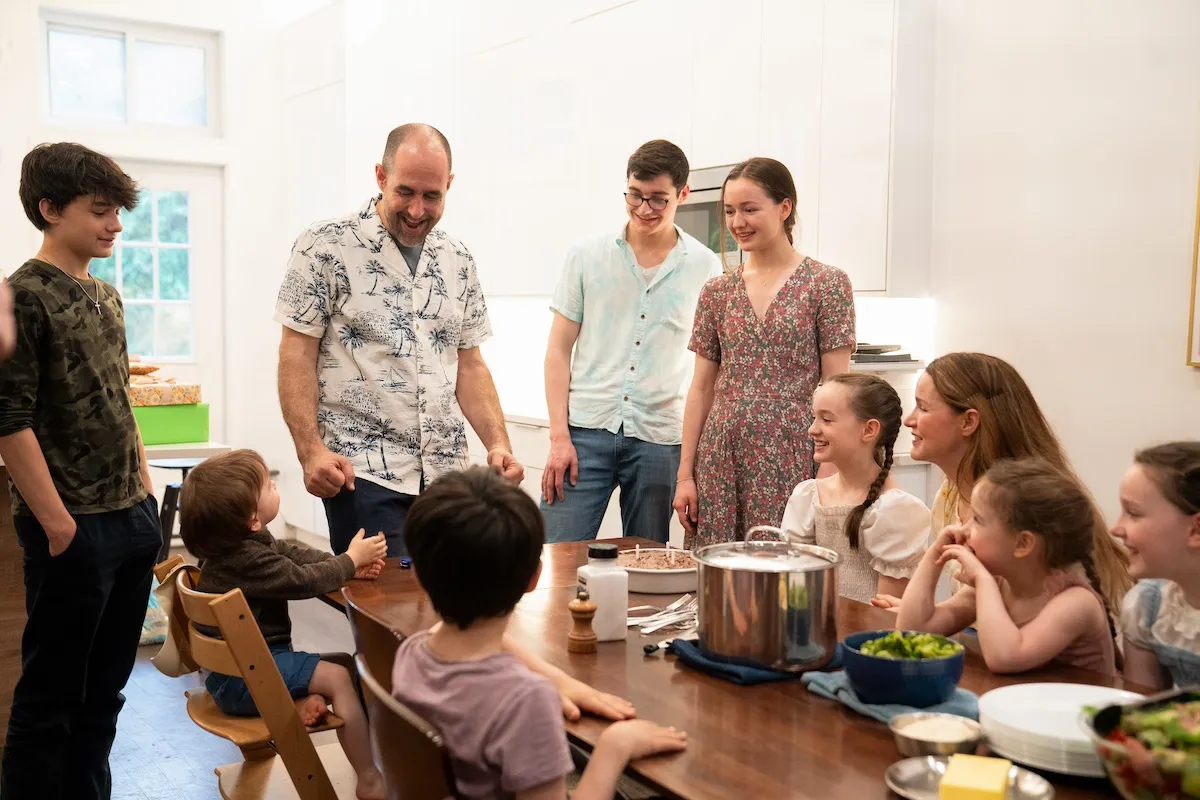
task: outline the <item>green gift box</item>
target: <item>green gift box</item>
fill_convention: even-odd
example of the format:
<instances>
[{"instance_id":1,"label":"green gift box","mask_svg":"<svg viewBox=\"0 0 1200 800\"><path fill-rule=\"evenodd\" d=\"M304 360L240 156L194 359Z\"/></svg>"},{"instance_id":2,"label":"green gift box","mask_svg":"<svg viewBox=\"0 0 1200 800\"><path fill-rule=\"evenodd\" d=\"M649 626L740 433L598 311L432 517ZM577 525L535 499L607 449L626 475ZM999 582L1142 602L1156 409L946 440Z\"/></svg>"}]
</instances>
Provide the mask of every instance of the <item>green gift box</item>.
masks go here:
<instances>
[{"instance_id":1,"label":"green gift box","mask_svg":"<svg viewBox=\"0 0 1200 800\"><path fill-rule=\"evenodd\" d=\"M206 402L201 404L162 406L134 406L133 411L144 445L175 444L205 442L209 441L209 406Z\"/></svg>"}]
</instances>

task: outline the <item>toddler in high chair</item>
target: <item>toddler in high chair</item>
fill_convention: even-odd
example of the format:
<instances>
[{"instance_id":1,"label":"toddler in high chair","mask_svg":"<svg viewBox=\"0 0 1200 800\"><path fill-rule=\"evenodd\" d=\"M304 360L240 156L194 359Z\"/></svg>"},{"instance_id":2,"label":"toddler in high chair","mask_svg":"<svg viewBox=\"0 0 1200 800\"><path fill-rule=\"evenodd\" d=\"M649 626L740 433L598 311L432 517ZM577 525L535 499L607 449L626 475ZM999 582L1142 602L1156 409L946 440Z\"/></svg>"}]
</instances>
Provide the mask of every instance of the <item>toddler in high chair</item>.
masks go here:
<instances>
[{"instance_id":1,"label":"toddler in high chair","mask_svg":"<svg viewBox=\"0 0 1200 800\"><path fill-rule=\"evenodd\" d=\"M1128 680L1161 689L1200 683L1200 442L1174 442L1139 451L1120 485L1121 512L1112 534L1125 542L1130 558L1130 573L1139 581L1125 597L1121 617L1125 659L1124 674Z\"/></svg>"},{"instance_id":2,"label":"toddler in high chair","mask_svg":"<svg viewBox=\"0 0 1200 800\"><path fill-rule=\"evenodd\" d=\"M838 552L843 558L838 570L839 594L866 604L877 594L902 595L924 552L930 521L929 511L919 499L897 487L889 474L893 463L893 450L902 422L902 408L899 396L890 384L875 376L858 373L843 373L831 377L816 390L813 400L814 421L808 432L814 441L814 460L835 465L837 474L797 484L787 504L781 526L794 541L809 541Z\"/></svg>"},{"instance_id":3,"label":"toddler in high chair","mask_svg":"<svg viewBox=\"0 0 1200 800\"><path fill-rule=\"evenodd\" d=\"M202 562L197 590L218 595L240 587L306 726L314 726L325 716L329 702L345 724L336 733L357 778L358 800L385 800L383 780L373 763L367 720L349 672L343 665L321 660L318 654L293 651L288 601L310 599L337 590L352 578L375 579L382 569L387 545L383 535L366 538L361 530L346 552L338 556L275 539L265 527L277 516L280 499L262 456L252 450L238 450L207 459L189 472L181 491L181 535L188 550ZM229 715L255 716L259 714L243 678L212 673L206 676L206 687L218 707ZM219 630L197 626L203 634L220 637Z\"/></svg>"},{"instance_id":4,"label":"toddler in high chair","mask_svg":"<svg viewBox=\"0 0 1200 800\"><path fill-rule=\"evenodd\" d=\"M896 628L952 635L974 624L987 667L998 674L1031 670L1053 660L1108 675L1116 675L1115 650L1109 611L1103 597L1093 558L1096 536L1108 534L1096 525L1094 503L1076 479L1039 460L1003 460L988 470L973 492L971 519L963 525L945 528L923 558L902 598ZM934 594L942 567L952 559L961 566L955 577L964 587L947 600L935 605Z\"/></svg>"}]
</instances>

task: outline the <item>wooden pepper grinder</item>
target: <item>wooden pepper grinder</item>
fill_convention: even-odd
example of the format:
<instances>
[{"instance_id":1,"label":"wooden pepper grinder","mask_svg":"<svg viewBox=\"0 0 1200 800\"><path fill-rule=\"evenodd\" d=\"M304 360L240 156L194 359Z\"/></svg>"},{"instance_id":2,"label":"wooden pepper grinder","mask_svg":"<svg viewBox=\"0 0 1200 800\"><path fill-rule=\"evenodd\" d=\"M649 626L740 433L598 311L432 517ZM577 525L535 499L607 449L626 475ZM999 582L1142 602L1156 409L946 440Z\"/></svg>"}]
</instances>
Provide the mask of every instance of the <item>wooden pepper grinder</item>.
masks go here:
<instances>
[{"instance_id":1,"label":"wooden pepper grinder","mask_svg":"<svg viewBox=\"0 0 1200 800\"><path fill-rule=\"evenodd\" d=\"M575 599L571 600L568 605L573 619L573 626L568 635L567 650L571 653L578 653L585 654L597 652L597 637L592 628L592 621L597 607L595 602L590 600L588 592L584 589L580 588Z\"/></svg>"}]
</instances>

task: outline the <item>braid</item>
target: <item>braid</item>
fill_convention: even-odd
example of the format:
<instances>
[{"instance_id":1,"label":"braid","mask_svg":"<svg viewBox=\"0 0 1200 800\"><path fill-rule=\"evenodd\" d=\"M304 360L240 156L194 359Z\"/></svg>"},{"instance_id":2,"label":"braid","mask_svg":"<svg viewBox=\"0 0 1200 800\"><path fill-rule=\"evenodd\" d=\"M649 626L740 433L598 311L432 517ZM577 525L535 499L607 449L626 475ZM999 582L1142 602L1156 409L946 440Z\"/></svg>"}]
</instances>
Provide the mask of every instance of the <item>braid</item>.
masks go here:
<instances>
[{"instance_id":1,"label":"braid","mask_svg":"<svg viewBox=\"0 0 1200 800\"><path fill-rule=\"evenodd\" d=\"M1090 584L1102 601L1104 608L1110 634L1115 642L1116 636L1116 631L1113 618L1113 610L1109 607L1109 603L1101 587L1102 586L1091 553L1087 553L1080 560Z\"/></svg>"},{"instance_id":2,"label":"braid","mask_svg":"<svg viewBox=\"0 0 1200 800\"><path fill-rule=\"evenodd\" d=\"M884 459L879 473L871 485L864 501L851 512L845 523L845 532L849 541L851 549L857 551L860 547L860 532L861 524L867 510L876 502L889 475L893 462L893 446L890 442L884 446Z\"/></svg>"}]
</instances>

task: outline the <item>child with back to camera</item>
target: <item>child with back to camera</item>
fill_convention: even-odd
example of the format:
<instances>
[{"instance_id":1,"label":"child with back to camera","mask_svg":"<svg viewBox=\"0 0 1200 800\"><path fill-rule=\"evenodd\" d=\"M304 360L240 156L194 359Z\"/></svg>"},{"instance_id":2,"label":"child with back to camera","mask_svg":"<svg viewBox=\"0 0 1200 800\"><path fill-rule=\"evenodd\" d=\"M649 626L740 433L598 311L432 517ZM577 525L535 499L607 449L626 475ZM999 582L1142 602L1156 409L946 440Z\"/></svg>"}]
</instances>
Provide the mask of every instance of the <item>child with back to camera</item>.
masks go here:
<instances>
[{"instance_id":1,"label":"child with back to camera","mask_svg":"<svg viewBox=\"0 0 1200 800\"><path fill-rule=\"evenodd\" d=\"M443 621L428 631L412 635L401 644L394 663L393 695L440 731L448 749L459 796L466 798L515 798L519 800L562 800L567 797L567 778L574 768L562 722L564 703L549 677L555 669L523 652L505 634L514 607L525 593L534 589L540 574L545 525L538 507L526 493L483 466L439 477L415 500L406 521L405 538L417 577ZM685 748L686 734L645 721L626 719L611 724L599 739L572 797L576 800L612 798L628 761Z\"/></svg>"},{"instance_id":2,"label":"child with back to camera","mask_svg":"<svg viewBox=\"0 0 1200 800\"><path fill-rule=\"evenodd\" d=\"M1096 533L1091 498L1074 477L1044 462L1029 459L1001 461L991 467L973 489L971 518L965 525L945 527L925 554L902 599L896 627L950 635L974 624L987 667L996 674L1031 670L1053 660L1108 675L1116 675L1114 642L1107 605L1100 591L1093 557ZM952 559L962 567L956 577L965 587L943 603L934 603L934 591L943 566Z\"/></svg>"},{"instance_id":3,"label":"child with back to camera","mask_svg":"<svg viewBox=\"0 0 1200 800\"><path fill-rule=\"evenodd\" d=\"M203 560L197 590L218 595L240 587L292 697L296 698L301 721L309 727L318 723L328 710L327 701L344 722L337 736L357 777L358 800L385 800L383 779L373 763L366 717L350 674L343 665L321 660L318 654L293 651L288 601L315 598L340 588L353 578L374 579L380 574L387 546L383 535L366 538L361 530L340 556L274 539L266 527L278 514L279 494L260 455L252 450L237 450L208 459L192 469L183 485L181 500L181 536L189 552ZM243 678L212 673L206 676L206 687L218 707L229 715L255 716L259 714ZM217 629L199 627L206 635L219 636Z\"/></svg>"}]
</instances>

